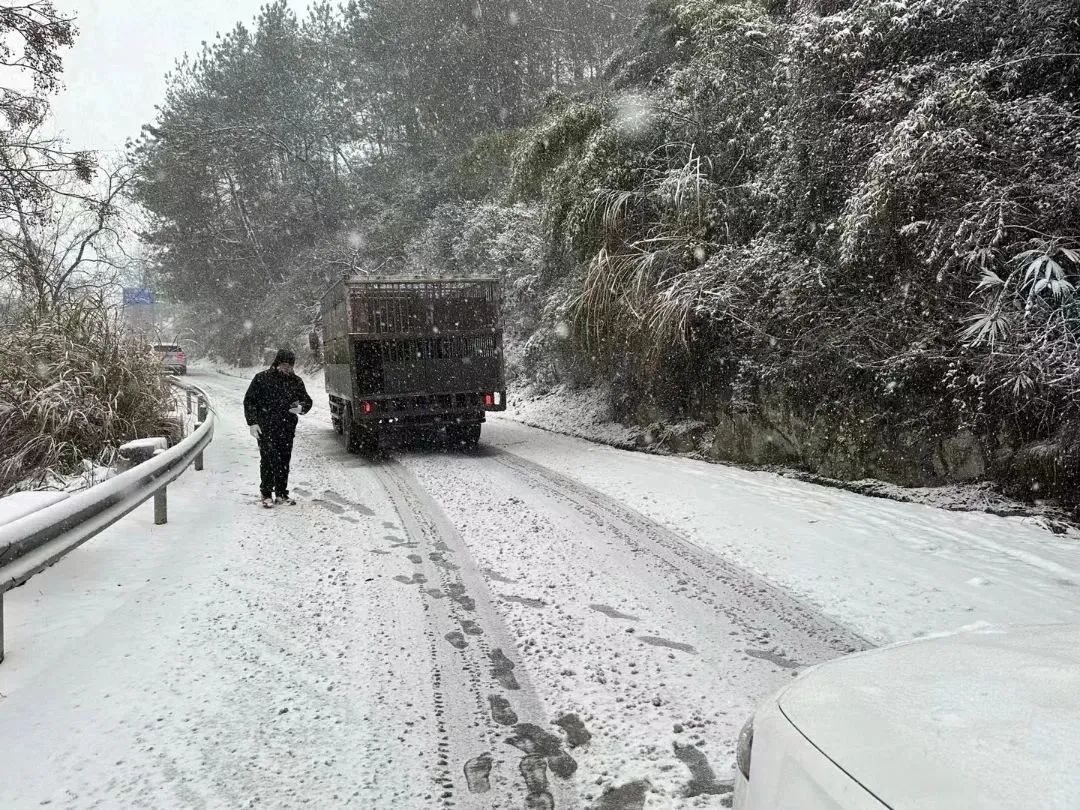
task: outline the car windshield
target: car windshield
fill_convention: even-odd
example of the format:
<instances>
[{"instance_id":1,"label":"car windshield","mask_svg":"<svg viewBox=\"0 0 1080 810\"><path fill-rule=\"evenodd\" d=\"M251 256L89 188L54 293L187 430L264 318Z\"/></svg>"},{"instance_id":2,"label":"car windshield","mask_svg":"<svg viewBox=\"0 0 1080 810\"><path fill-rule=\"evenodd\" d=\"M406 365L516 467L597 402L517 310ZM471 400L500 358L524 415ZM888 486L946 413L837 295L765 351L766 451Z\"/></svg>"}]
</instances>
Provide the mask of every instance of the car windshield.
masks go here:
<instances>
[{"instance_id":1,"label":"car windshield","mask_svg":"<svg viewBox=\"0 0 1080 810\"><path fill-rule=\"evenodd\" d=\"M1031 810L1080 809L1080 760L1038 732L1071 727L1080 695L1080 653L1056 648L1039 670L1038 634L1014 628L1080 624L1080 0L21 0L0 3L0 741L0 809L46 807L686 810L839 810L866 793L897 809L1017 808L1010 775L1042 774ZM873 683L860 652L955 633L979 634L988 662L930 676L916 665L899 692ZM1034 706L1027 734L964 740L992 724L993 662ZM785 736L782 695L794 695L827 736ZM960 752L957 767L927 761L935 749ZM863 774L832 749L849 740ZM983 637L1007 628L1015 650ZM1028 690L1033 671L1054 687Z\"/></svg>"}]
</instances>

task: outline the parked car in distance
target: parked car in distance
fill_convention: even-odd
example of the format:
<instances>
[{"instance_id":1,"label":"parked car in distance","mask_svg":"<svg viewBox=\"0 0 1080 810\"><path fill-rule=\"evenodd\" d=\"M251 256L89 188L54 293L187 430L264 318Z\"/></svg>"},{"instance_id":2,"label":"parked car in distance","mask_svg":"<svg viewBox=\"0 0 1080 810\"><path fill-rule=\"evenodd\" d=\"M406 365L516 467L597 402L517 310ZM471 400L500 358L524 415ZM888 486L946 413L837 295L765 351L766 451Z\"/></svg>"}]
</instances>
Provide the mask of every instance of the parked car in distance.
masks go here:
<instances>
[{"instance_id":1,"label":"parked car in distance","mask_svg":"<svg viewBox=\"0 0 1080 810\"><path fill-rule=\"evenodd\" d=\"M735 810L1074 810L1080 807L1080 625L977 630L915 641L849 656L813 668L762 703L741 734L737 747Z\"/></svg>"},{"instance_id":2,"label":"parked car in distance","mask_svg":"<svg viewBox=\"0 0 1080 810\"><path fill-rule=\"evenodd\" d=\"M183 375L187 373L187 368L186 355L181 346L174 344L153 344L150 348L152 354L160 359L161 364L165 370L179 375Z\"/></svg>"}]
</instances>

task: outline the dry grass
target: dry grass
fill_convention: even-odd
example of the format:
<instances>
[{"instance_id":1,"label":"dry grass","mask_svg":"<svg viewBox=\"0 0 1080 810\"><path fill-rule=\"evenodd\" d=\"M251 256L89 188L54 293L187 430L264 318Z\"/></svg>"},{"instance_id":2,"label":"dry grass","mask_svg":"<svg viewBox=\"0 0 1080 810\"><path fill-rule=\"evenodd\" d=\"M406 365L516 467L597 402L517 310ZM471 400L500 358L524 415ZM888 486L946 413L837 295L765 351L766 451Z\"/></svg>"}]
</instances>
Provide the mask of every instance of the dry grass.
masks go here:
<instances>
[{"instance_id":1,"label":"dry grass","mask_svg":"<svg viewBox=\"0 0 1080 810\"><path fill-rule=\"evenodd\" d=\"M72 472L84 459L108 461L117 445L135 438L172 433L167 415L174 402L155 360L149 357L141 345L126 340L110 311L92 302L65 305L58 313L24 315L14 324L3 326L0 342L0 495L23 488L32 488L54 475Z\"/></svg>"}]
</instances>

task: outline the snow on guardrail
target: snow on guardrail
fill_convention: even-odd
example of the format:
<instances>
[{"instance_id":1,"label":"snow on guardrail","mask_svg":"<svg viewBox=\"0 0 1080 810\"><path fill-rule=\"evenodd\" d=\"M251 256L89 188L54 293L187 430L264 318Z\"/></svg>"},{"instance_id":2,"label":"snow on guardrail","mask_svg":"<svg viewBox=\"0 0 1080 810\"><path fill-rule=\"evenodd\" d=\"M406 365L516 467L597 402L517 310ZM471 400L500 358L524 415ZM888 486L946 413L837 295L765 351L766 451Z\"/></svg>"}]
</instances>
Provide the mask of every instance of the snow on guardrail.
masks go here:
<instances>
[{"instance_id":1,"label":"snow on guardrail","mask_svg":"<svg viewBox=\"0 0 1080 810\"><path fill-rule=\"evenodd\" d=\"M3 596L5 592L21 585L151 498L155 497L155 523L162 524L167 520L166 486L193 464L201 470L203 450L213 440L214 416L207 395L195 386L177 381L176 385L196 396L199 404L199 420L193 433L178 444L131 469L90 488L61 498L43 507L40 499L24 499L23 514L16 516L12 508L13 519L0 524L0 663L3 659Z\"/></svg>"}]
</instances>

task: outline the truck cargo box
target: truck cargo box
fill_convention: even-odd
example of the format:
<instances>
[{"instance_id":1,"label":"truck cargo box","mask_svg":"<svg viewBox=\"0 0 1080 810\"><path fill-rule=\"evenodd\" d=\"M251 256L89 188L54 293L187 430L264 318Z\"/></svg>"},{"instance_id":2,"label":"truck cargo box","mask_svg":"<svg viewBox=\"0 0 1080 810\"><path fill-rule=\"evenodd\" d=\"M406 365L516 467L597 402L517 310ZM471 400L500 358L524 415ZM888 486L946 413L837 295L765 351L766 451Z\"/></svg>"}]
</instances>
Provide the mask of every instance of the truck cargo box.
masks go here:
<instances>
[{"instance_id":1,"label":"truck cargo box","mask_svg":"<svg viewBox=\"0 0 1080 810\"><path fill-rule=\"evenodd\" d=\"M362 428L370 434L425 428L445 429L452 439L462 438L464 444L474 444L486 411L506 409L500 286L495 279L384 279L357 278L340 281L323 296L320 312L327 389L336 429Z\"/></svg>"}]
</instances>

